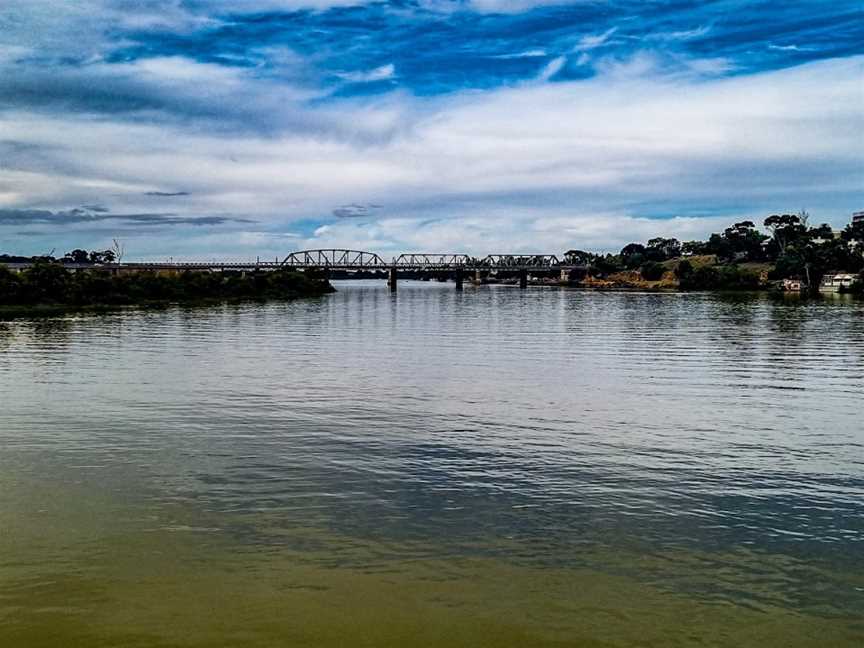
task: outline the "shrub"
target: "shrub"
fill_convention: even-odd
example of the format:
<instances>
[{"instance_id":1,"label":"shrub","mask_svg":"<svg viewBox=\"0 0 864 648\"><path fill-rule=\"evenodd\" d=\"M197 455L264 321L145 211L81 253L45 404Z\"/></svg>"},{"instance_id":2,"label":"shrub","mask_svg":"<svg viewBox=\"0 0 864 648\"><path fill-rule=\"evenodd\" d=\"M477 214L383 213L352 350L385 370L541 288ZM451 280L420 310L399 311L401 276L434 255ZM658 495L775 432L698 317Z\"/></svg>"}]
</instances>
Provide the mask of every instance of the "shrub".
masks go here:
<instances>
[{"instance_id":1,"label":"shrub","mask_svg":"<svg viewBox=\"0 0 864 648\"><path fill-rule=\"evenodd\" d=\"M9 270L4 266L0 266L0 304L14 304L18 299L20 281L17 275Z\"/></svg>"},{"instance_id":2,"label":"shrub","mask_svg":"<svg viewBox=\"0 0 864 648\"><path fill-rule=\"evenodd\" d=\"M641 266L640 271L641 275L645 280L652 281L657 281L661 279L665 271L664 267L659 263L654 261L650 261Z\"/></svg>"},{"instance_id":3,"label":"shrub","mask_svg":"<svg viewBox=\"0 0 864 648\"><path fill-rule=\"evenodd\" d=\"M679 276L680 288L692 290L754 290L758 288L760 283L759 276L754 272L741 269L737 266L722 266L716 267L705 266L694 269L688 276Z\"/></svg>"},{"instance_id":4,"label":"shrub","mask_svg":"<svg viewBox=\"0 0 864 648\"><path fill-rule=\"evenodd\" d=\"M675 269L675 274L679 281L683 281L690 277L694 271L693 266L691 262L685 259L679 262Z\"/></svg>"},{"instance_id":5,"label":"shrub","mask_svg":"<svg viewBox=\"0 0 864 648\"><path fill-rule=\"evenodd\" d=\"M161 302L191 302L208 300L257 299L283 299L324 294L333 290L327 280L289 271L250 273L246 275L198 272L185 272L178 275L168 276L147 272L114 275L102 270L94 269L71 274L57 263L38 263L17 277L0 266L0 305L59 304L78 306L141 304Z\"/></svg>"}]
</instances>

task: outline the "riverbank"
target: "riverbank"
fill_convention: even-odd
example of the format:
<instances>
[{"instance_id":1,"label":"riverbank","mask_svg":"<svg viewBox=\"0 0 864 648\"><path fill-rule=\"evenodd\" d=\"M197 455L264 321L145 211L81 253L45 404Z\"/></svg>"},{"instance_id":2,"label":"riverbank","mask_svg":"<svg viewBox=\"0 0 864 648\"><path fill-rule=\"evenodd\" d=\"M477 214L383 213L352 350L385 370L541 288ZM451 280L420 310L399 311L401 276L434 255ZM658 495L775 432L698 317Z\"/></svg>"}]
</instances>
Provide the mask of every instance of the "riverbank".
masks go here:
<instances>
[{"instance_id":1,"label":"riverbank","mask_svg":"<svg viewBox=\"0 0 864 648\"><path fill-rule=\"evenodd\" d=\"M686 258L676 258L655 264L647 270L622 270L606 273L591 274L580 277L571 277L569 281L559 280L549 280L551 285L567 285L591 290L610 291L642 291L675 292L698 291L796 292L802 294L815 293L820 283L813 284L814 291L806 290L806 281L799 282L800 290L792 290L791 285L778 273L775 264L762 262L720 263L714 256L706 255ZM864 294L864 275L856 283L841 292L859 295Z\"/></svg>"},{"instance_id":2,"label":"riverbank","mask_svg":"<svg viewBox=\"0 0 864 648\"><path fill-rule=\"evenodd\" d=\"M311 273L284 270L262 273L220 273L186 272L175 274L140 272L116 275L98 268L72 273L56 262L36 265L18 275L0 267L0 317L37 316L50 316L72 311L96 312L130 308L164 308L171 305L204 306L228 302L287 300L324 295L336 290L325 277Z\"/></svg>"}]
</instances>

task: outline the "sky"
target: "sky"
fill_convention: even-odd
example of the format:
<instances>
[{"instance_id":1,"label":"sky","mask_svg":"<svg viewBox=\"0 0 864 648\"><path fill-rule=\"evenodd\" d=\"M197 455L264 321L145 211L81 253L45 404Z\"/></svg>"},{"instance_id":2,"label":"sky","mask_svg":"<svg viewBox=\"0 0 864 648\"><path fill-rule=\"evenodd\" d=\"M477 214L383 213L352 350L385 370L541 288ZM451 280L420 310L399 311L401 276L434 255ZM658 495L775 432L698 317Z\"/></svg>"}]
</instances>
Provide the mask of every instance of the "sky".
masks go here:
<instances>
[{"instance_id":1,"label":"sky","mask_svg":"<svg viewBox=\"0 0 864 648\"><path fill-rule=\"evenodd\" d=\"M697 240L740 220L761 221L772 213L809 210L812 221L842 227L864 204L864 7L860 0L712 0L396 0L3 0L0 4L0 253L36 254L108 247L114 237L123 240L128 260L280 258L295 250L342 247L383 253L560 253L570 248L608 252L658 235Z\"/></svg>"}]
</instances>

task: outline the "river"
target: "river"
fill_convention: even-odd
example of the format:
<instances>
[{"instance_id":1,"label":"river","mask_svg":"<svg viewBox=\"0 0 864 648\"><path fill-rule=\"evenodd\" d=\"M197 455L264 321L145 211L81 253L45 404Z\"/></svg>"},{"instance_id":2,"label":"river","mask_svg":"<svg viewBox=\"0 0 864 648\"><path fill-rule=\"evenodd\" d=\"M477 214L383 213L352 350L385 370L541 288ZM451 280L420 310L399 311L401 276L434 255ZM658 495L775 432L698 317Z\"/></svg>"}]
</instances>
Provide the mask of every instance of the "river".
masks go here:
<instances>
[{"instance_id":1,"label":"river","mask_svg":"<svg viewBox=\"0 0 864 648\"><path fill-rule=\"evenodd\" d=\"M521 646L861 646L864 637L864 304L839 298L807 302L750 295L595 293L564 289L485 286L455 291L452 284L401 282L395 296L380 282L336 282L337 293L309 301L0 321L0 646L19 647Z\"/></svg>"}]
</instances>

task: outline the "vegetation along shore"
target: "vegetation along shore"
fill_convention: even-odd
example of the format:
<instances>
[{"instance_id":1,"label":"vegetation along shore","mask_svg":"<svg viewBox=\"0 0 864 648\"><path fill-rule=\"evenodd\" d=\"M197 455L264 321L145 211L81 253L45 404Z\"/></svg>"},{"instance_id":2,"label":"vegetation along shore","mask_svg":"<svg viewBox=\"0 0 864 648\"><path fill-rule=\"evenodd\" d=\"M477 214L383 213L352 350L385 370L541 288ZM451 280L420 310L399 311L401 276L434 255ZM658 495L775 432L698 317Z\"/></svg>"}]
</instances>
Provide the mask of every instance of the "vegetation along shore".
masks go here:
<instances>
[{"instance_id":1,"label":"vegetation along shore","mask_svg":"<svg viewBox=\"0 0 864 648\"><path fill-rule=\"evenodd\" d=\"M84 271L70 272L60 263L44 260L18 274L0 265L0 314L52 312L70 310L97 310L128 306L145 307L157 307L172 304L200 304L232 301L263 300L284 300L322 295L335 290L326 278L315 273L284 270L262 273L203 273L191 272L175 273L135 272L115 274L97 265Z\"/></svg>"},{"instance_id":2,"label":"vegetation along shore","mask_svg":"<svg viewBox=\"0 0 864 648\"><path fill-rule=\"evenodd\" d=\"M704 241L680 242L676 239L655 238L644 244L631 242L617 254L596 254L579 250L570 250L564 255L568 263L585 269L573 274L569 283L597 289L625 288L687 290L753 290L766 289L817 292L826 278L840 275L852 277L847 285L841 285L836 292L864 293L864 217L858 213L842 231L836 232L828 225L810 226L807 212L771 215L764 222L765 234L751 221L738 222Z\"/></svg>"}]
</instances>

